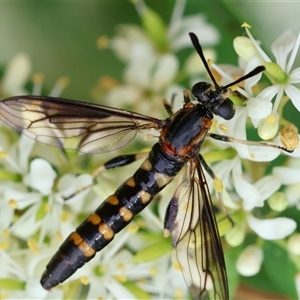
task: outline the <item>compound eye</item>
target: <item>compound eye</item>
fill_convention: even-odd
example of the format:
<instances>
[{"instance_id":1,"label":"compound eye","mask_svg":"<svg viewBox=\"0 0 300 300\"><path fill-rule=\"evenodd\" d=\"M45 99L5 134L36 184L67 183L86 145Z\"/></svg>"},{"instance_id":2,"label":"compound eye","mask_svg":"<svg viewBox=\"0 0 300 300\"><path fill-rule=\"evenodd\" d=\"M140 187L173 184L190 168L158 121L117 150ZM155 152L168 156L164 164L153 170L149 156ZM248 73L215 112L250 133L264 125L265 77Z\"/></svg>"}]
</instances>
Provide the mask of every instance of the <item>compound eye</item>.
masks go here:
<instances>
[{"instance_id":1,"label":"compound eye","mask_svg":"<svg viewBox=\"0 0 300 300\"><path fill-rule=\"evenodd\" d=\"M206 82L199 82L195 84L194 84L191 91L194 97L200 102L206 102L210 101L209 93L211 90L211 84L210 84Z\"/></svg>"},{"instance_id":2,"label":"compound eye","mask_svg":"<svg viewBox=\"0 0 300 300\"><path fill-rule=\"evenodd\" d=\"M228 98L226 98L221 104L213 109L214 113L217 115L218 115L226 120L229 120L233 118L235 114L235 108L233 102Z\"/></svg>"}]
</instances>

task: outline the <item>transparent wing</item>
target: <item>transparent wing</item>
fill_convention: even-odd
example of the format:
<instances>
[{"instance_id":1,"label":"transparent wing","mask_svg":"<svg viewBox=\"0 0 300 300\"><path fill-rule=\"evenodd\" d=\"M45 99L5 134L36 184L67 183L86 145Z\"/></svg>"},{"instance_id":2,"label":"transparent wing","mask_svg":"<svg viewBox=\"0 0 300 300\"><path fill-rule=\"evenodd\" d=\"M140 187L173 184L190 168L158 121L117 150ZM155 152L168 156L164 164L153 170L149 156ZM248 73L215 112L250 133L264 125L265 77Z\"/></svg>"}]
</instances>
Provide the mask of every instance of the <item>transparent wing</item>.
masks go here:
<instances>
[{"instance_id":1,"label":"transparent wing","mask_svg":"<svg viewBox=\"0 0 300 300\"><path fill-rule=\"evenodd\" d=\"M214 299L229 300L228 285L224 257L211 200L207 184L199 160L195 162L191 162L189 166L189 178L182 182L177 189L169 205L165 222L166 229L170 230L173 242L181 268L185 280L193 299L210 300Z\"/></svg>"},{"instance_id":2,"label":"transparent wing","mask_svg":"<svg viewBox=\"0 0 300 300\"><path fill-rule=\"evenodd\" d=\"M13 128L25 134L30 138L40 142L58 147L69 149L75 149L85 153L101 153L111 151L127 144L134 138L138 130L153 128L160 129L163 121L135 113L124 110L93 104L60 98L36 96L17 96L0 101L0 119Z\"/></svg>"}]
</instances>

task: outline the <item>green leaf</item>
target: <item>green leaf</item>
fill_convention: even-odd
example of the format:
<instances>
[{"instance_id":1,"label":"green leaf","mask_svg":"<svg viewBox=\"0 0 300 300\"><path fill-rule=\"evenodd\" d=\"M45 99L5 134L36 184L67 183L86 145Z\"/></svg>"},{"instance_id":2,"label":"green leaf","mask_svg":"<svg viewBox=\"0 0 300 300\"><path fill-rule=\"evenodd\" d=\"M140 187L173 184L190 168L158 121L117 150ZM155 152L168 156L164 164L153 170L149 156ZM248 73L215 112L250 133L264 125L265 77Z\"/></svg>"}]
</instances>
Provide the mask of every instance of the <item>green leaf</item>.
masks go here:
<instances>
[{"instance_id":1,"label":"green leaf","mask_svg":"<svg viewBox=\"0 0 300 300\"><path fill-rule=\"evenodd\" d=\"M274 243L269 241L265 241L263 249L264 251L264 260L260 272L256 276L245 278L244 276L244 280L246 283L251 285L262 290L269 291L273 293L277 293L291 298L292 299L297 299L297 295L294 280L297 271L295 266L289 258L287 253L285 249Z\"/></svg>"},{"instance_id":2,"label":"green leaf","mask_svg":"<svg viewBox=\"0 0 300 300\"><path fill-rule=\"evenodd\" d=\"M25 282L8 278L1 278L0 281L0 289L11 290L25 290Z\"/></svg>"},{"instance_id":3,"label":"green leaf","mask_svg":"<svg viewBox=\"0 0 300 300\"><path fill-rule=\"evenodd\" d=\"M150 38L155 44L158 48L160 50L163 52L167 51L168 47L167 33L167 29L165 24L163 20L160 16L159 14L147 7L146 7L143 12L141 19L142 19L142 24L145 29L147 32Z\"/></svg>"},{"instance_id":4,"label":"green leaf","mask_svg":"<svg viewBox=\"0 0 300 300\"><path fill-rule=\"evenodd\" d=\"M135 263L143 263L155 260L161 257L166 254L173 249L173 246L170 240L171 239L164 238L162 237L161 239L147 246L141 250L134 256L133 261Z\"/></svg>"},{"instance_id":5,"label":"green leaf","mask_svg":"<svg viewBox=\"0 0 300 300\"><path fill-rule=\"evenodd\" d=\"M43 197L43 198L41 202L40 206L39 206L35 216L35 220L36 222L41 220L45 217L48 212L46 208L48 204L48 199L47 197Z\"/></svg>"},{"instance_id":6,"label":"green leaf","mask_svg":"<svg viewBox=\"0 0 300 300\"><path fill-rule=\"evenodd\" d=\"M136 299L144 299L146 300L151 299L150 294L148 293L144 290L140 288L136 285L137 284L130 281L128 281L122 284L131 292L136 296Z\"/></svg>"},{"instance_id":7,"label":"green leaf","mask_svg":"<svg viewBox=\"0 0 300 300\"><path fill-rule=\"evenodd\" d=\"M232 299L235 292L240 283L241 277L237 271L236 266L236 262L238 257L242 250L242 246L237 246L239 247L233 247L224 252L226 267L226 269L228 278L229 290L230 298Z\"/></svg>"}]
</instances>

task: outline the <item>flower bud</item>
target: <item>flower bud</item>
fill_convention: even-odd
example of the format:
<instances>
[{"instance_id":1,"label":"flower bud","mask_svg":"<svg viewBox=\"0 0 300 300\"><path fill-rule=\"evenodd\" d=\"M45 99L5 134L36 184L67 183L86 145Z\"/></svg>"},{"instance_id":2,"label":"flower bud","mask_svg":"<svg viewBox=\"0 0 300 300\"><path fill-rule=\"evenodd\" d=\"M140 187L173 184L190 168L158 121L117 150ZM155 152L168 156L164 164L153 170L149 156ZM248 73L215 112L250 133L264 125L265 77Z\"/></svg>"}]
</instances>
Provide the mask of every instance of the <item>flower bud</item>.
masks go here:
<instances>
[{"instance_id":1,"label":"flower bud","mask_svg":"<svg viewBox=\"0 0 300 300\"><path fill-rule=\"evenodd\" d=\"M268 118L263 119L259 122L258 129L258 133L261 138L265 140L267 140L273 138L276 134L278 130L278 128L279 118L277 114L271 114L266 117Z\"/></svg>"},{"instance_id":2,"label":"flower bud","mask_svg":"<svg viewBox=\"0 0 300 300\"><path fill-rule=\"evenodd\" d=\"M263 253L262 249L254 245L249 245L243 250L238 259L236 265L237 270L241 275L246 276L252 276L258 273L261 267L261 266L263 259Z\"/></svg>"}]
</instances>

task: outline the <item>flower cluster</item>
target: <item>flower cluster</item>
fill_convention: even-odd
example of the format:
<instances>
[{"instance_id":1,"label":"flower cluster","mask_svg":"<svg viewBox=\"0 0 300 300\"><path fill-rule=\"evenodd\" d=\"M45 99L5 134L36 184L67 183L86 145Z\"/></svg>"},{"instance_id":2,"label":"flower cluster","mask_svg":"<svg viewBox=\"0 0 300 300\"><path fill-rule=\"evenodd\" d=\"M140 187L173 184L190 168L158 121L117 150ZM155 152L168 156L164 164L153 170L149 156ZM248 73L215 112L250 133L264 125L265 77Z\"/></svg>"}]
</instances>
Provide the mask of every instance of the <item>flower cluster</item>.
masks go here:
<instances>
[{"instance_id":1,"label":"flower cluster","mask_svg":"<svg viewBox=\"0 0 300 300\"><path fill-rule=\"evenodd\" d=\"M192 47L188 32L195 32L204 47L204 56L210 59L209 65L219 84L226 85L260 65L265 66L265 71L246 80L242 86L235 87L231 97L236 104L236 116L227 122L217 116L212 131L232 137L230 144L208 138L203 148L203 155L225 187L222 192L223 202L236 225L231 229L227 218L218 224L221 235L232 248L240 246L241 252L235 262L237 271L244 276L252 276L258 273L264 260L264 242L282 240L280 245L299 266L299 245L300 235L295 233L296 222L284 213L289 207L300 210L300 166L297 159L300 155L297 128L283 117L283 108L290 99L296 109L300 111L300 67L291 71L300 43L300 33L297 37L290 31L285 32L270 46L277 62L272 62L250 33L249 26L245 26L248 37L237 37L234 41L234 47L239 57L239 66L217 65L215 51L205 47L217 45L219 38L218 31L199 14L183 16L185 1L177 1L169 24L165 25L161 18L140 0L135 5L143 25L120 25L114 38L100 37L98 41L99 48L110 48L125 65L122 83L110 77L103 77L91 92L96 101L116 107L125 108L160 118L164 117L162 99L172 100L176 94L181 96L186 82L191 86L198 81L203 81L205 70L195 50L183 63L175 56L181 48ZM0 297L37 299L84 298L146 299L167 297L181 300L189 296L170 241L162 237L164 215L170 198L179 182L174 181L161 192L161 201L155 202L118 235L113 242L90 262L76 272L64 286L55 288L51 294L43 290L39 284L39 278L49 260L64 239L103 199L115 190L120 181L101 173L101 185L90 188L84 188L92 185L93 179L81 166L89 164L89 171L97 166L93 159L36 143L0 124L0 179ZM7 66L2 82L1 91L3 96L27 94L24 85L30 73L30 60L23 54L13 59ZM255 128L261 138L295 151L291 154L285 153L277 147L264 147L256 142L245 144L250 126ZM33 94L40 94L43 77L39 74L34 76ZM55 86L50 94L54 96L60 95L67 81L64 77ZM281 167L271 163L280 156L283 162ZM174 100L174 110L182 106L182 101ZM300 291L299 274L295 279L295 285ZM212 179L207 175L207 180L213 192ZM125 168L129 175L136 165ZM250 242L245 238L251 234ZM261 77L269 81L262 82Z\"/></svg>"}]
</instances>

